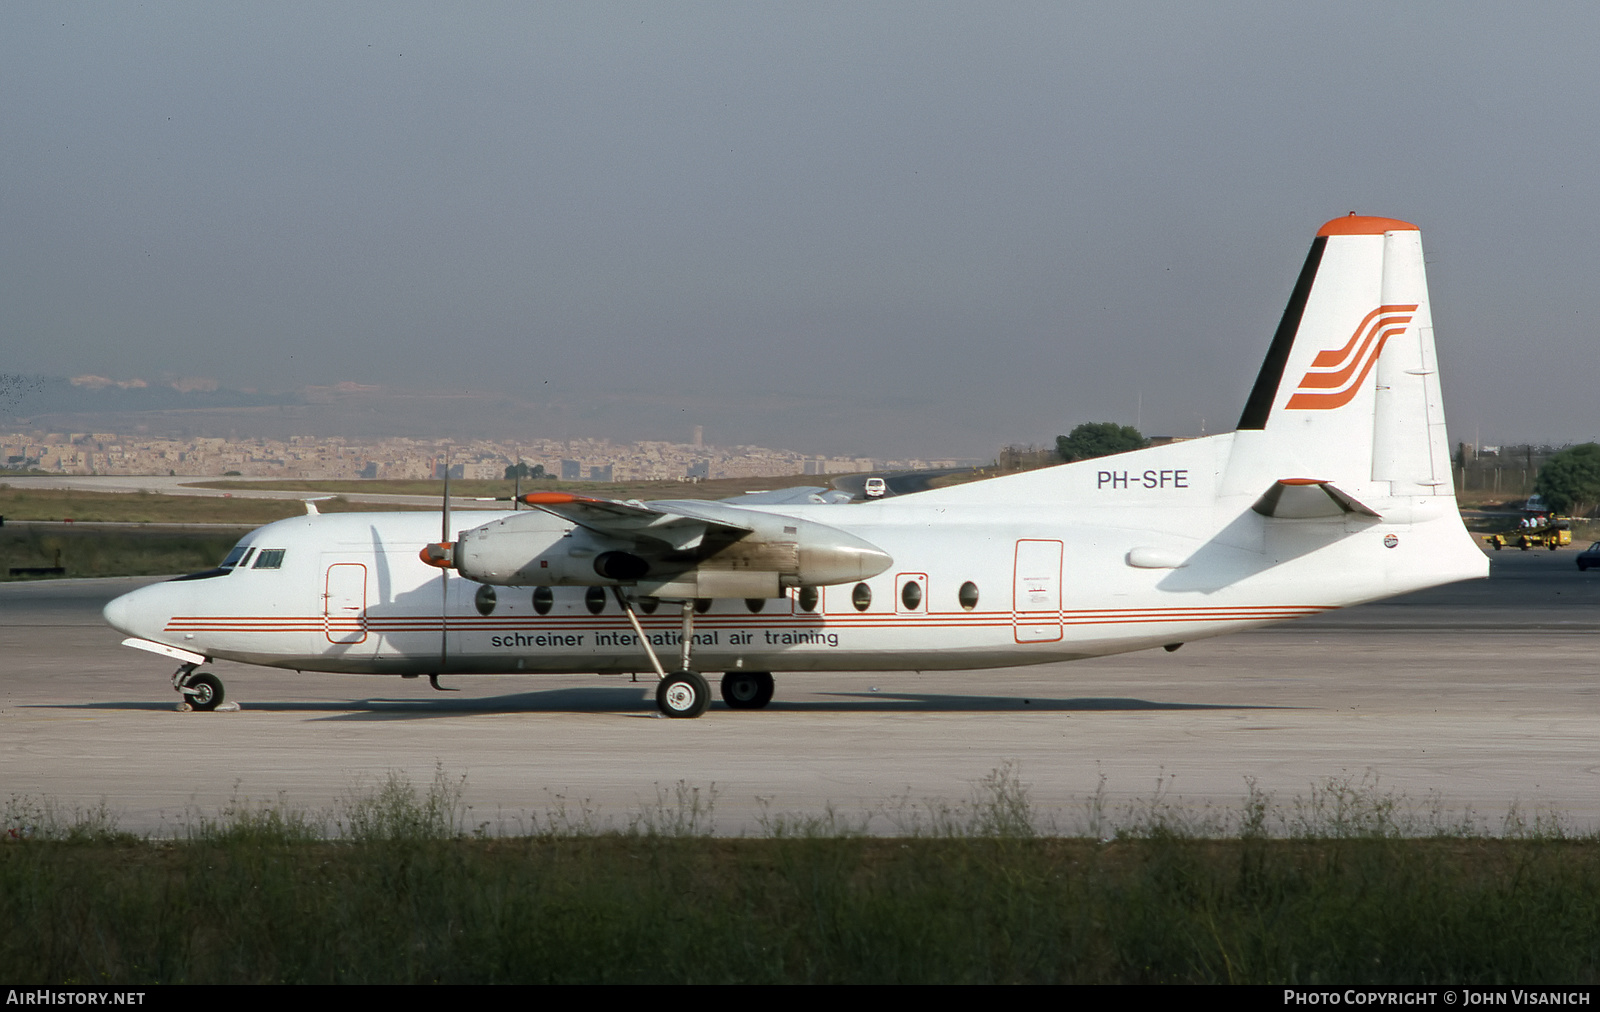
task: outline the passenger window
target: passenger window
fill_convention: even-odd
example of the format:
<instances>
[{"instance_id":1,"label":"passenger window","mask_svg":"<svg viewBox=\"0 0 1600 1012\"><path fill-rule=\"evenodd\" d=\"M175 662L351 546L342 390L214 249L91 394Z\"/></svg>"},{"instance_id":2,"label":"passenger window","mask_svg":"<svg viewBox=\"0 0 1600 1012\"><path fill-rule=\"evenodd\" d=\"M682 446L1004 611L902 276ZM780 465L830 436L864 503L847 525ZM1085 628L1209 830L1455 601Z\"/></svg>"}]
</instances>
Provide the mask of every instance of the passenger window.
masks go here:
<instances>
[{"instance_id":1,"label":"passenger window","mask_svg":"<svg viewBox=\"0 0 1600 1012\"><path fill-rule=\"evenodd\" d=\"M852 592L852 603L856 610L863 612L867 611L871 604L872 596L870 587L865 583L857 583Z\"/></svg>"},{"instance_id":2,"label":"passenger window","mask_svg":"<svg viewBox=\"0 0 1600 1012\"><path fill-rule=\"evenodd\" d=\"M797 595L797 601L802 612L815 612L819 601L819 591L814 587L803 587Z\"/></svg>"},{"instance_id":3,"label":"passenger window","mask_svg":"<svg viewBox=\"0 0 1600 1012\"><path fill-rule=\"evenodd\" d=\"M694 610L700 614L704 614L709 611L714 599L698 598L695 599Z\"/></svg>"},{"instance_id":4,"label":"passenger window","mask_svg":"<svg viewBox=\"0 0 1600 1012\"><path fill-rule=\"evenodd\" d=\"M543 615L549 614L553 606L553 590L545 585L534 589L532 596L532 605L536 613Z\"/></svg>"},{"instance_id":5,"label":"passenger window","mask_svg":"<svg viewBox=\"0 0 1600 1012\"><path fill-rule=\"evenodd\" d=\"M964 610L971 611L976 607L979 599L978 589L973 582L969 581L962 584L958 593L958 600L960 605Z\"/></svg>"},{"instance_id":6,"label":"passenger window","mask_svg":"<svg viewBox=\"0 0 1600 1012\"><path fill-rule=\"evenodd\" d=\"M635 603L638 609L648 615L653 615L658 609L660 602L658 598L651 596L642 596L636 599Z\"/></svg>"},{"instance_id":7,"label":"passenger window","mask_svg":"<svg viewBox=\"0 0 1600 1012\"><path fill-rule=\"evenodd\" d=\"M280 569L286 552L284 549L261 550L261 552L257 555L253 569Z\"/></svg>"},{"instance_id":8,"label":"passenger window","mask_svg":"<svg viewBox=\"0 0 1600 1012\"><path fill-rule=\"evenodd\" d=\"M748 609L752 614L761 612L766 604L766 599L757 598L753 599L746 599L745 603Z\"/></svg>"},{"instance_id":9,"label":"passenger window","mask_svg":"<svg viewBox=\"0 0 1600 1012\"><path fill-rule=\"evenodd\" d=\"M474 600L476 610L483 616L487 617L494 612L497 602L497 596L493 586L483 585L477 591Z\"/></svg>"},{"instance_id":10,"label":"passenger window","mask_svg":"<svg viewBox=\"0 0 1600 1012\"><path fill-rule=\"evenodd\" d=\"M913 580L909 580L903 585L901 597L905 610L913 611L918 608L922 600L922 591L919 583Z\"/></svg>"},{"instance_id":11,"label":"passenger window","mask_svg":"<svg viewBox=\"0 0 1600 1012\"><path fill-rule=\"evenodd\" d=\"M590 586L585 595L585 604L590 613L598 615L603 612L606 606L607 594L605 588L597 586Z\"/></svg>"}]
</instances>

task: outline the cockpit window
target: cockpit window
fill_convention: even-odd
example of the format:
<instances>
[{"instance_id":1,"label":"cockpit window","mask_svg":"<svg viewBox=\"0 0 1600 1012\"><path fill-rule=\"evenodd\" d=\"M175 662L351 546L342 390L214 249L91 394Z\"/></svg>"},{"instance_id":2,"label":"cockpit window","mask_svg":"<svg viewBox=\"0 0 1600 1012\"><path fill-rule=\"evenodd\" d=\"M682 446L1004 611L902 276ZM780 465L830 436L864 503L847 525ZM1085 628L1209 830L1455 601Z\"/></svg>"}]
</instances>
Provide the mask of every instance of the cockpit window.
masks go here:
<instances>
[{"instance_id":1,"label":"cockpit window","mask_svg":"<svg viewBox=\"0 0 1600 1012\"><path fill-rule=\"evenodd\" d=\"M263 549L256 558L253 569L280 569L286 550L282 549Z\"/></svg>"},{"instance_id":2,"label":"cockpit window","mask_svg":"<svg viewBox=\"0 0 1600 1012\"><path fill-rule=\"evenodd\" d=\"M218 566L219 569L232 569L242 564L249 554L254 551L253 546L241 544L235 546Z\"/></svg>"},{"instance_id":3,"label":"cockpit window","mask_svg":"<svg viewBox=\"0 0 1600 1012\"><path fill-rule=\"evenodd\" d=\"M255 552L255 547L244 544L240 544L233 547L221 563L215 568L174 578L177 581L188 581L215 578L231 574L235 569L247 566L251 557Z\"/></svg>"}]
</instances>

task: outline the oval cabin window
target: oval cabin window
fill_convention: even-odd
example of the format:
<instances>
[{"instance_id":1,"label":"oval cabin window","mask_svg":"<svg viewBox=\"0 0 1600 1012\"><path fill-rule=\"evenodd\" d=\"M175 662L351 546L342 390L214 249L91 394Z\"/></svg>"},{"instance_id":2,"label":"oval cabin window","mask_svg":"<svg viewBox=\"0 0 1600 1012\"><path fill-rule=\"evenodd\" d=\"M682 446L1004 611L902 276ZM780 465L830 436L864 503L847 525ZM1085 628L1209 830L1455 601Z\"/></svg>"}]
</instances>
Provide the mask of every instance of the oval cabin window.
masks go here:
<instances>
[{"instance_id":1,"label":"oval cabin window","mask_svg":"<svg viewBox=\"0 0 1600 1012\"><path fill-rule=\"evenodd\" d=\"M857 583L852 592L852 603L856 610L864 612L870 607L872 599L871 587L864 583Z\"/></svg>"},{"instance_id":2,"label":"oval cabin window","mask_svg":"<svg viewBox=\"0 0 1600 1012\"><path fill-rule=\"evenodd\" d=\"M536 613L540 615L547 615L553 607L553 592L551 588L542 586L535 589L532 595L532 605Z\"/></svg>"},{"instance_id":3,"label":"oval cabin window","mask_svg":"<svg viewBox=\"0 0 1600 1012\"><path fill-rule=\"evenodd\" d=\"M962 584L958 593L958 602L963 609L969 611L975 609L979 599L978 589L973 582L969 581Z\"/></svg>"},{"instance_id":4,"label":"oval cabin window","mask_svg":"<svg viewBox=\"0 0 1600 1012\"><path fill-rule=\"evenodd\" d=\"M907 581L903 586L901 594L902 603L905 610L910 611L917 610L922 600L922 591L920 585L915 581Z\"/></svg>"},{"instance_id":5,"label":"oval cabin window","mask_svg":"<svg viewBox=\"0 0 1600 1012\"><path fill-rule=\"evenodd\" d=\"M494 612L497 602L497 596L493 587L488 585L479 586L474 598L474 604L480 615L487 617Z\"/></svg>"}]
</instances>

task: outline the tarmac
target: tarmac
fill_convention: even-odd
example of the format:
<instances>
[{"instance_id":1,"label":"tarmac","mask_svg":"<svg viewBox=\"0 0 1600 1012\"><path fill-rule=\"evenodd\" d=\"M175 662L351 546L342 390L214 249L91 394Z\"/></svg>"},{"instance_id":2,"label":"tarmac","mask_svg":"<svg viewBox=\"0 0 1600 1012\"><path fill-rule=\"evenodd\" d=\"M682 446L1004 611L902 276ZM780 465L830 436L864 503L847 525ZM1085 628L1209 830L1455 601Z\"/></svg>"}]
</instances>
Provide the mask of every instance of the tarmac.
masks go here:
<instances>
[{"instance_id":1,"label":"tarmac","mask_svg":"<svg viewBox=\"0 0 1600 1012\"><path fill-rule=\"evenodd\" d=\"M881 833L920 832L1026 798L1036 825L1050 831L1100 834L1161 819L1220 825L1241 815L1249 791L1266 799L1279 827L1388 810L1417 832L1469 823L1497 832L1509 820L1554 819L1571 832L1600 829L1600 693L1594 656L1600 643L1600 573L1579 574L1574 550L1491 553L1491 578L1164 651L1026 668L950 673L777 674L777 699L762 712L729 711L718 702L698 721L660 718L648 682L601 676L454 677L440 694L421 679L306 674L215 663L239 712L178 713L167 661L119 645L121 636L100 620L102 603L148 579L79 580L0 584L0 793L14 809L47 801L65 814L104 805L126 830L169 835L236 804L285 803L322 814L399 776L424 789L438 774L462 791L465 825L493 833L567 827L694 826L732 836L823 823Z\"/></svg>"}]
</instances>

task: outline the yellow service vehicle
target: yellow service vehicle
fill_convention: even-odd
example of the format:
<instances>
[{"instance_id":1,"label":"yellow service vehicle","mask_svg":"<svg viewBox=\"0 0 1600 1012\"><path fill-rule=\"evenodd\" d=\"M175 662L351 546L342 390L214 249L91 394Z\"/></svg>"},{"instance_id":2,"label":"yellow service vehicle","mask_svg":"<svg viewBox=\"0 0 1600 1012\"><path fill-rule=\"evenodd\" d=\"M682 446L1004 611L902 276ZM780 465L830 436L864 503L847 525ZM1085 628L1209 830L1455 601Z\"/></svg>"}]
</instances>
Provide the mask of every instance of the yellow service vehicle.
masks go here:
<instances>
[{"instance_id":1,"label":"yellow service vehicle","mask_svg":"<svg viewBox=\"0 0 1600 1012\"><path fill-rule=\"evenodd\" d=\"M1509 546L1519 547L1523 551L1537 547L1545 547L1552 551L1572 543L1571 519L1552 516L1530 517L1524 524L1509 530L1485 536L1484 540L1496 550Z\"/></svg>"}]
</instances>

